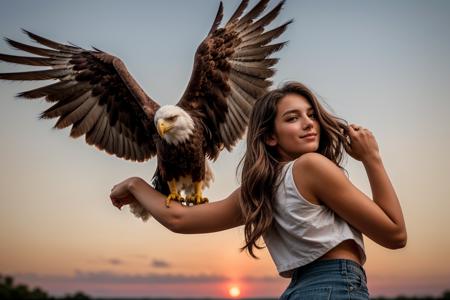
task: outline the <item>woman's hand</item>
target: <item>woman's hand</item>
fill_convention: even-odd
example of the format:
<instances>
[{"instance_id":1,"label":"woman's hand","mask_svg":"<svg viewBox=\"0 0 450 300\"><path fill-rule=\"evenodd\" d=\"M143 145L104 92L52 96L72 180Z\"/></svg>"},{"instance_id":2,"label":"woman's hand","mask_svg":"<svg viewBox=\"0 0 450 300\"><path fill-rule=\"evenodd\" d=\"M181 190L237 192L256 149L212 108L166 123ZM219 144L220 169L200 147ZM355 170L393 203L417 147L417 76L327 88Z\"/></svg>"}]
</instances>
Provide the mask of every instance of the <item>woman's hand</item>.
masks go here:
<instances>
[{"instance_id":1,"label":"woman's hand","mask_svg":"<svg viewBox=\"0 0 450 300\"><path fill-rule=\"evenodd\" d=\"M131 177L113 186L111 190L110 198L112 202L112 204L120 210L123 205L126 205L134 202L137 201L133 195L129 190L130 184L131 184L139 178L135 177Z\"/></svg>"},{"instance_id":2,"label":"woman's hand","mask_svg":"<svg viewBox=\"0 0 450 300\"><path fill-rule=\"evenodd\" d=\"M350 139L349 144L345 144L345 148L348 154L355 159L364 162L370 159L378 159L380 158L378 145L372 132L367 129L357 125L353 124L347 127L347 131L349 139Z\"/></svg>"}]
</instances>

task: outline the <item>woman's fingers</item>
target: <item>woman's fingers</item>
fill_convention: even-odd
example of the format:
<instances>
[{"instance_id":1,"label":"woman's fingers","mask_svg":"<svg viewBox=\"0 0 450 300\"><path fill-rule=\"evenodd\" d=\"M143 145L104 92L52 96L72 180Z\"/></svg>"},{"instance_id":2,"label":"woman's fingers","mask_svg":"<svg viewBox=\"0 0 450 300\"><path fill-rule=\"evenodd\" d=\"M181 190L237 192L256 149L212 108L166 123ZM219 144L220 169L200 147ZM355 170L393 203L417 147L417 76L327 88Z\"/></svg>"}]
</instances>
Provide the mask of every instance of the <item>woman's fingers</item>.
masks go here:
<instances>
[{"instance_id":1,"label":"woman's fingers","mask_svg":"<svg viewBox=\"0 0 450 300\"><path fill-rule=\"evenodd\" d=\"M126 187L126 184L122 183L115 185L111 190L111 196L113 196L115 198L121 198L126 197L129 193Z\"/></svg>"},{"instance_id":2,"label":"woman's fingers","mask_svg":"<svg viewBox=\"0 0 450 300\"><path fill-rule=\"evenodd\" d=\"M112 202L112 204L120 210L122 205L121 206L120 200L111 196L110 197L110 198Z\"/></svg>"},{"instance_id":3,"label":"woman's fingers","mask_svg":"<svg viewBox=\"0 0 450 300\"><path fill-rule=\"evenodd\" d=\"M366 128L363 127L358 125L352 124L348 127L348 129L349 135L354 137L358 135L359 134L364 134L369 133L371 136L372 134L372 132Z\"/></svg>"},{"instance_id":4,"label":"woman's fingers","mask_svg":"<svg viewBox=\"0 0 450 300\"><path fill-rule=\"evenodd\" d=\"M360 132L368 132L372 133L371 132L370 130L359 125L353 124L352 123L349 127L349 129L355 132L359 131Z\"/></svg>"},{"instance_id":5,"label":"woman's fingers","mask_svg":"<svg viewBox=\"0 0 450 300\"><path fill-rule=\"evenodd\" d=\"M353 132L353 133L357 131L361 131L359 130L364 129L360 126L355 124L351 124L349 127L349 131Z\"/></svg>"},{"instance_id":6,"label":"woman's fingers","mask_svg":"<svg viewBox=\"0 0 450 300\"><path fill-rule=\"evenodd\" d=\"M129 204L133 201L128 198L115 198L110 196L110 198L114 206L118 208L120 210L122 206Z\"/></svg>"},{"instance_id":7,"label":"woman's fingers","mask_svg":"<svg viewBox=\"0 0 450 300\"><path fill-rule=\"evenodd\" d=\"M359 145L361 141L362 135L364 132L364 128L361 126L354 124L350 124L348 127L348 134L350 141L349 140L349 145L345 148L348 154L350 154L353 158L358 159L359 159L360 145Z\"/></svg>"},{"instance_id":8,"label":"woman's fingers","mask_svg":"<svg viewBox=\"0 0 450 300\"><path fill-rule=\"evenodd\" d=\"M136 178L135 177L131 177L113 186L110 193L110 198L112 202L112 204L118 208L119 209L123 206L137 201L128 189L129 184L131 180L135 180Z\"/></svg>"},{"instance_id":9,"label":"woman's fingers","mask_svg":"<svg viewBox=\"0 0 450 300\"><path fill-rule=\"evenodd\" d=\"M355 124L348 125L348 135L350 139L350 142L348 146L349 150L346 148L347 152L355 159L362 161L368 157L376 156L379 151L375 138L372 132L366 128Z\"/></svg>"}]
</instances>

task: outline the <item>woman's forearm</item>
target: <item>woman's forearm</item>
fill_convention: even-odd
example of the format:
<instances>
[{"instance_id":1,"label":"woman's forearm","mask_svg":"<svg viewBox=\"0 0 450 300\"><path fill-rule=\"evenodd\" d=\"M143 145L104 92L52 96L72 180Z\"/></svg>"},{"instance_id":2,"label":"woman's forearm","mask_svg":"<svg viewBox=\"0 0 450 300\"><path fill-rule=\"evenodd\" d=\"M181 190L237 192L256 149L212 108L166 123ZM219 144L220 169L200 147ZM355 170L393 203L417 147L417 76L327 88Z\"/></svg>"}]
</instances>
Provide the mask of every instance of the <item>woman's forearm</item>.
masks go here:
<instances>
[{"instance_id":1,"label":"woman's forearm","mask_svg":"<svg viewBox=\"0 0 450 300\"><path fill-rule=\"evenodd\" d=\"M128 188L129 191L140 204L159 222L164 226L172 231L176 231L176 225L181 216L181 211L183 208L180 203L173 201L168 208L165 204L166 198L164 195L157 191L141 178L137 177L130 181Z\"/></svg>"},{"instance_id":2,"label":"woman's forearm","mask_svg":"<svg viewBox=\"0 0 450 300\"><path fill-rule=\"evenodd\" d=\"M215 232L232 228L243 224L239 201L239 189L236 190L226 198L222 200L204 204L187 207L175 201L170 202L170 207L165 206L166 197L157 191L142 179L137 177L129 182L128 190L134 197L156 220L169 229L174 232L187 234L192 233L204 233Z\"/></svg>"},{"instance_id":3,"label":"woman's forearm","mask_svg":"<svg viewBox=\"0 0 450 300\"><path fill-rule=\"evenodd\" d=\"M406 228L402 211L399 201L392 184L384 167L381 157L377 156L363 161L363 163L367 173L371 188L374 202L379 206L398 228L398 239L400 244L406 243L407 237Z\"/></svg>"}]
</instances>

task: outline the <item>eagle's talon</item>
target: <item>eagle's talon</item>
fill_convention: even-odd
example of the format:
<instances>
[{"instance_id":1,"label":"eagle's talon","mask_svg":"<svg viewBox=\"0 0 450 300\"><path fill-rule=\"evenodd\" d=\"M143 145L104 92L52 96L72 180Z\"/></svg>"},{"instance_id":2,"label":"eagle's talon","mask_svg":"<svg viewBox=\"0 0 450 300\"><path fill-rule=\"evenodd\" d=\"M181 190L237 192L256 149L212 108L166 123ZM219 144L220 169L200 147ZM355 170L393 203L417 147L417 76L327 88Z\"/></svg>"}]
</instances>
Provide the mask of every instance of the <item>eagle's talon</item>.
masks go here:
<instances>
[{"instance_id":1,"label":"eagle's talon","mask_svg":"<svg viewBox=\"0 0 450 300\"><path fill-rule=\"evenodd\" d=\"M203 198L201 194L195 194L195 193L189 196L188 197L189 201L194 205L198 205L200 204L207 203L209 202L208 198L204 197Z\"/></svg>"},{"instance_id":2,"label":"eagle's talon","mask_svg":"<svg viewBox=\"0 0 450 300\"><path fill-rule=\"evenodd\" d=\"M190 206L190 204L195 204L195 200L193 196L192 195L188 195L187 197L186 195L186 206Z\"/></svg>"},{"instance_id":3,"label":"eagle's talon","mask_svg":"<svg viewBox=\"0 0 450 300\"><path fill-rule=\"evenodd\" d=\"M201 204L208 203L209 202L208 198L204 197L205 198L199 198L201 199L197 201L197 204Z\"/></svg>"},{"instance_id":4,"label":"eagle's talon","mask_svg":"<svg viewBox=\"0 0 450 300\"><path fill-rule=\"evenodd\" d=\"M166 207L170 207L170 202L172 201L176 201L181 203L185 201L185 200L180 194L176 193L171 193L167 196L166 201Z\"/></svg>"}]
</instances>

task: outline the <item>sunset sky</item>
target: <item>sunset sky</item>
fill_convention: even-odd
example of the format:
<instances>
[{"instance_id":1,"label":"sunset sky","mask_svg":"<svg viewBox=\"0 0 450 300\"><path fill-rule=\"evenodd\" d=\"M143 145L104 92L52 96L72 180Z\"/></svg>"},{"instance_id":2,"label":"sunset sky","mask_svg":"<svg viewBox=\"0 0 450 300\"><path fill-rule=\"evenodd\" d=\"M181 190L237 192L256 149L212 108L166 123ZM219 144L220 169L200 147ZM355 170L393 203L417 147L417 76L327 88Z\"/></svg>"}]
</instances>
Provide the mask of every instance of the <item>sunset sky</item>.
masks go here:
<instances>
[{"instance_id":1,"label":"sunset sky","mask_svg":"<svg viewBox=\"0 0 450 300\"><path fill-rule=\"evenodd\" d=\"M82 290L92 296L109 296L228 297L232 286L240 287L240 297L278 297L290 281L280 278L266 249L257 252L261 259L255 260L239 249L243 244L243 227L202 235L181 235L169 231L152 218L145 223L133 216L126 207L120 211L112 206L108 196L112 186L131 176L139 176L149 181L155 169L155 159L141 164L119 159L86 144L83 139L69 139L69 130L52 130L56 120L38 120L38 114L51 105L43 100L16 99L15 94L43 85L39 83L0 82L0 184L0 273L14 276L18 281L40 286L55 295ZM393 251L383 248L364 236L368 260L364 266L368 276L368 286L372 296L441 294L444 289L450 289L450 157L450 1L308 1L288 0L284 9L271 28L292 18L294 22L279 41L289 39L289 44L274 56L280 58L273 85L290 80L300 81L312 88L327 107L340 117L370 129L377 139L384 162L402 205L408 232L407 248ZM190 79L194 51L209 30L219 4L217 0L167 1L7 1L0 0L0 36L34 44L21 32L20 27L60 42L68 41L85 48L96 47L120 57L147 93L161 104L176 104ZM225 151L213 165L216 180L206 194L213 201L225 197L239 185L236 167L245 149L241 142L231 153ZM353 183L371 197L371 192L363 166L349 157L345 166ZM225 0L224 5L224 22L228 19L240 0ZM34 69L0 62L0 73ZM12 49L1 39L0 53L24 54Z\"/></svg>"}]
</instances>

